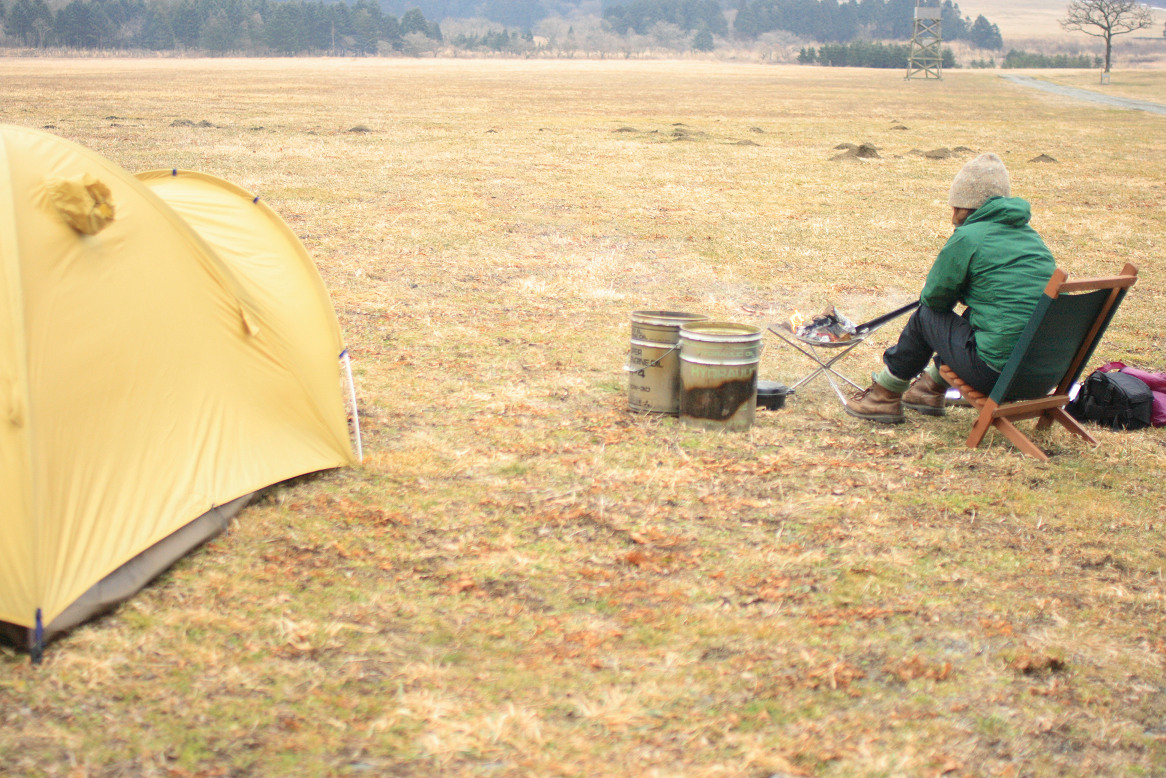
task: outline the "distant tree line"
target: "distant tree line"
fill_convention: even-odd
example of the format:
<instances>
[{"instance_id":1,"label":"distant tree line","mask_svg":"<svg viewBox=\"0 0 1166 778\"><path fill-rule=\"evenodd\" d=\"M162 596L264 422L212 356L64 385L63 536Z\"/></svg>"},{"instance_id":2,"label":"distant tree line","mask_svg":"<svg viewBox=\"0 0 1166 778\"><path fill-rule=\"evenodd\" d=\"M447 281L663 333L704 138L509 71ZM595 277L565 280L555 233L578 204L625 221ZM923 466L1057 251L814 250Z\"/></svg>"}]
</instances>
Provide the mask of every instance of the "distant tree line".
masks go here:
<instances>
[{"instance_id":1,"label":"distant tree line","mask_svg":"<svg viewBox=\"0 0 1166 778\"><path fill-rule=\"evenodd\" d=\"M625 4L610 5L603 12L603 18L617 34L624 35L631 31L644 36L658 23L673 24L683 31L704 30L722 36L728 34L728 23L718 0L631 0Z\"/></svg>"},{"instance_id":2,"label":"distant tree line","mask_svg":"<svg viewBox=\"0 0 1166 778\"><path fill-rule=\"evenodd\" d=\"M1008 52L1003 61L1003 68L1066 68L1083 69L1100 68L1104 62L1101 56L1081 54L1077 55L1058 54L1054 55L1049 55L1033 53L1013 49Z\"/></svg>"},{"instance_id":3,"label":"distant tree line","mask_svg":"<svg viewBox=\"0 0 1166 778\"><path fill-rule=\"evenodd\" d=\"M816 49L812 47L800 49L797 61L801 64L816 64L835 67L855 67L897 69L906 69L910 54L910 44L888 44L865 41L857 41L852 43L838 44L824 44ZM944 47L941 51L941 63L944 68L955 68L954 54L950 48Z\"/></svg>"},{"instance_id":4,"label":"distant tree line","mask_svg":"<svg viewBox=\"0 0 1166 778\"><path fill-rule=\"evenodd\" d=\"M375 54L382 45L398 51L407 47L411 36L439 42L442 36L439 26L426 20L418 9L409 10L400 18L383 13L374 0L358 0L351 6L344 2L249 0L73 0L53 14L44 0L17 0L6 8L0 0L0 14L6 34L25 46L95 49L201 50L212 53L268 53L288 55L310 53Z\"/></svg>"},{"instance_id":5,"label":"distant tree line","mask_svg":"<svg viewBox=\"0 0 1166 778\"><path fill-rule=\"evenodd\" d=\"M428 18L437 20L450 19L484 19L506 27L532 31L539 21L550 16L572 16L571 11L589 0L381 0L381 6L386 12L401 15L410 9L417 8Z\"/></svg>"},{"instance_id":6,"label":"distant tree line","mask_svg":"<svg viewBox=\"0 0 1166 778\"><path fill-rule=\"evenodd\" d=\"M909 40L913 32L915 1L911 0L783 0L745 0L734 20L733 29L739 37L750 39L767 32L784 30L807 39L828 42L848 42L858 39ZM944 0L941 9L942 34L945 40L964 40L980 48L998 50L1004 47L998 27L981 15L975 20L962 16L958 4Z\"/></svg>"},{"instance_id":7,"label":"distant tree line","mask_svg":"<svg viewBox=\"0 0 1166 778\"><path fill-rule=\"evenodd\" d=\"M471 51L515 52L523 50L533 44L533 34L529 31L522 32L502 30L491 30L478 34L461 34L448 38L448 42L455 47Z\"/></svg>"},{"instance_id":8,"label":"distant tree line","mask_svg":"<svg viewBox=\"0 0 1166 778\"><path fill-rule=\"evenodd\" d=\"M9 41L30 47L61 47L81 49L181 51L275 55L320 54L355 55L433 50L444 39L441 29L416 6L399 16L384 11L399 0L70 0L54 12L44 0L0 0L0 21ZM648 36L665 48L687 46L698 51L714 51L716 36L750 40L777 29L827 44L909 40L913 27L914 0L741 0L731 30L719 0L628 0L609 4L602 12L603 36ZM452 47L473 51L521 53L537 47L529 26L517 31L479 27L443 42ZM965 40L983 49L999 50L1004 47L998 28L981 15L975 20L963 17L954 0L944 0L942 7L944 40ZM506 16L545 17L547 0L477 0L476 12ZM860 47L838 54L839 61L849 56L881 60L889 53ZM451 12L466 0L444 0L443 9ZM564 43L569 50L576 46L569 30ZM413 0L432 5L436 0Z\"/></svg>"}]
</instances>

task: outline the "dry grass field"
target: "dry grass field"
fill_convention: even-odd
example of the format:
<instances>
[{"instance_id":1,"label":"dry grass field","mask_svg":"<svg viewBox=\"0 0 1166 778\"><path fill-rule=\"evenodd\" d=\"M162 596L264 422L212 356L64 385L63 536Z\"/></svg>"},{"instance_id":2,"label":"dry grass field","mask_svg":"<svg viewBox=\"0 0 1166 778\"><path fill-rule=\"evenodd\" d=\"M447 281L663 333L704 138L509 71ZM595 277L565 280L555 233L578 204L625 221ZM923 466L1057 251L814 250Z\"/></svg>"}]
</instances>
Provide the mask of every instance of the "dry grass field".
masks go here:
<instances>
[{"instance_id":1,"label":"dry grass field","mask_svg":"<svg viewBox=\"0 0 1166 778\"><path fill-rule=\"evenodd\" d=\"M1141 276L1097 356L1166 371L1166 118L1096 107L1014 86L990 72L950 72L942 82L903 82L902 73L660 62L338 61L61 61L0 59L0 121L42 127L97 150L131 170L178 167L214 173L260 194L286 219L317 260L355 359L366 455L364 466L302 478L269 491L220 535L119 609L52 644L43 665L0 651L0 774L39 776L1145 776L1166 774L1166 431L1100 432L1096 450L1055 429L1035 437L1052 461L1025 460L997 435L976 451L965 448L967 410L886 429L849 418L821 379L741 433L703 432L628 410L624 366L632 310L672 308L759 326L831 303L857 321L910 301L949 230L949 180L972 152L998 151L1060 264L1075 276L1107 273L1133 261ZM760 377L790 383L808 370L808 361L768 335ZM898 328L891 325L845 363L861 383ZM879 160L836 159L839 143L875 144ZM1137 73L1137 89L1166 94L1166 73ZM964 147L944 160L916 152Z\"/></svg>"},{"instance_id":2,"label":"dry grass field","mask_svg":"<svg viewBox=\"0 0 1166 778\"><path fill-rule=\"evenodd\" d=\"M1060 37L1068 35L1059 25L1058 20L1064 17L1069 0L1026 0L1023 4L1011 3L1004 0L961 0L958 4L963 15L974 19L981 14L998 26L1004 38Z\"/></svg>"}]
</instances>

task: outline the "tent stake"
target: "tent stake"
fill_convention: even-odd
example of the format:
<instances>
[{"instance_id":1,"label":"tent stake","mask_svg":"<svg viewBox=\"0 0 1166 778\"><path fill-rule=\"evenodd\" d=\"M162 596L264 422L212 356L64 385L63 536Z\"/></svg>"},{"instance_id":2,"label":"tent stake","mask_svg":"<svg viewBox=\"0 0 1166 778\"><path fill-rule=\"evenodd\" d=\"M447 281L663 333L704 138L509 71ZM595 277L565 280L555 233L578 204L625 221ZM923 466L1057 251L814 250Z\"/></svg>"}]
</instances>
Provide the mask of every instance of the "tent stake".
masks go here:
<instances>
[{"instance_id":1,"label":"tent stake","mask_svg":"<svg viewBox=\"0 0 1166 778\"><path fill-rule=\"evenodd\" d=\"M33 643L30 649L30 657L33 665L40 665L43 659L44 639L44 631L41 608L37 608L35 616L35 625L33 637Z\"/></svg>"},{"instance_id":2,"label":"tent stake","mask_svg":"<svg viewBox=\"0 0 1166 778\"><path fill-rule=\"evenodd\" d=\"M363 458L360 427L357 404L351 367L351 361L349 352L346 348L341 354L341 357L344 361L348 385L355 437L356 452L359 462L363 463Z\"/></svg>"}]
</instances>

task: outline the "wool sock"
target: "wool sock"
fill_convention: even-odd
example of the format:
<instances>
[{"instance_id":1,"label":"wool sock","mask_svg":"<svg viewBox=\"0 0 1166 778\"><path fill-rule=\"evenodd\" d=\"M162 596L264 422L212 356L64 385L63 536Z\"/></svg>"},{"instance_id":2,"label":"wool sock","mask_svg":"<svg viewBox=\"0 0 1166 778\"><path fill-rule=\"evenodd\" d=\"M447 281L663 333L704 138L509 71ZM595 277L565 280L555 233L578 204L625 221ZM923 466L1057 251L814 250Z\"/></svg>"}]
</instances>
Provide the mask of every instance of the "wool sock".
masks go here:
<instances>
[{"instance_id":1,"label":"wool sock","mask_svg":"<svg viewBox=\"0 0 1166 778\"><path fill-rule=\"evenodd\" d=\"M909 388L911 382L894 376L886 367L883 370L873 376L875 382L887 390L897 394L901 394Z\"/></svg>"}]
</instances>

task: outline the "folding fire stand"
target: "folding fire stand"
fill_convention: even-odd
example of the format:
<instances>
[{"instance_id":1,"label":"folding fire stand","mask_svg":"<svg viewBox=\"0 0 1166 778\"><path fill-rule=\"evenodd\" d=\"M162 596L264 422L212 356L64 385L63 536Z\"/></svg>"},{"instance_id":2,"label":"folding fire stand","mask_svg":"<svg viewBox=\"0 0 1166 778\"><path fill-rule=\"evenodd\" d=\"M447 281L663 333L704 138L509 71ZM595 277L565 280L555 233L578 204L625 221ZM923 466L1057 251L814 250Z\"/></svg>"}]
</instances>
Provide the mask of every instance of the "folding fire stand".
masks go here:
<instances>
[{"instance_id":1,"label":"folding fire stand","mask_svg":"<svg viewBox=\"0 0 1166 778\"><path fill-rule=\"evenodd\" d=\"M789 393L794 393L798 388L820 375L824 375L842 403L846 403L846 397L835 379L839 379L860 392L864 388L836 370L833 366L880 328L894 319L915 309L920 304L916 301L857 326L851 340L833 342L801 337L791 329L783 331L784 325L770 324L768 329L791 347L808 357L817 365L812 371L789 387ZM838 351L828 358L818 352L819 347Z\"/></svg>"}]
</instances>

